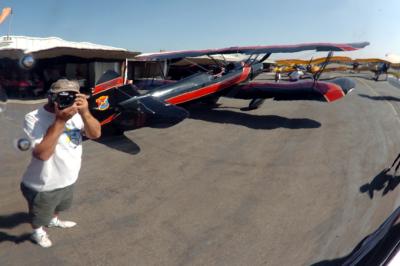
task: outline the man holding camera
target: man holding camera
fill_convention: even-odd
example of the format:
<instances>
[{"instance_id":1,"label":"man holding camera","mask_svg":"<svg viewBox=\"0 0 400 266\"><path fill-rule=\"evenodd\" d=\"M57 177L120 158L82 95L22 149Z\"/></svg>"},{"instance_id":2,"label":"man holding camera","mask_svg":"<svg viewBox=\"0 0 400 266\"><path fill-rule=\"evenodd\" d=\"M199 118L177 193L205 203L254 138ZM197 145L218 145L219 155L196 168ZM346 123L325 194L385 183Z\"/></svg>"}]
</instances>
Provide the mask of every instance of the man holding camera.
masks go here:
<instances>
[{"instance_id":1,"label":"man holding camera","mask_svg":"<svg viewBox=\"0 0 400 266\"><path fill-rule=\"evenodd\" d=\"M101 127L99 123L91 114L89 110L86 95L80 94L78 82L65 79L60 79L52 84L49 91L48 102L42 107L27 114L24 123L24 130L32 142L32 159L22 178L21 190L28 203L31 223L33 229L32 240L43 247L50 247L52 243L43 227L50 227L69 228L75 226L76 222L59 220L58 214L70 207L73 195L73 188L78 176L81 165L82 147L82 134L91 139L99 138L101 134Z\"/></svg>"}]
</instances>

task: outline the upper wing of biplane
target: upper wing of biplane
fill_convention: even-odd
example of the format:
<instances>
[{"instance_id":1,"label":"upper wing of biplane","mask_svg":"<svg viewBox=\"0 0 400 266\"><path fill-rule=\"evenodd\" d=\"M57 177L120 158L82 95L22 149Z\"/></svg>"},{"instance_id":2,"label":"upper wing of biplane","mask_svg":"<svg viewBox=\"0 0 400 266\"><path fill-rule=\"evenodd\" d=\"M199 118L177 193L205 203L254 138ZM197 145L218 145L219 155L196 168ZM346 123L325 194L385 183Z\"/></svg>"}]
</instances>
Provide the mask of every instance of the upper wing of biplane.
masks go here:
<instances>
[{"instance_id":1,"label":"upper wing of biplane","mask_svg":"<svg viewBox=\"0 0 400 266\"><path fill-rule=\"evenodd\" d=\"M313 43L293 45L260 46L243 46L224 48L218 49L196 50L173 51L139 55L134 59L141 61L153 61L168 60L189 57L195 57L204 55L227 54L240 53L250 55L278 53L291 53L309 50L322 51L354 51L363 48L369 44L369 42L361 42L357 43Z\"/></svg>"}]
</instances>

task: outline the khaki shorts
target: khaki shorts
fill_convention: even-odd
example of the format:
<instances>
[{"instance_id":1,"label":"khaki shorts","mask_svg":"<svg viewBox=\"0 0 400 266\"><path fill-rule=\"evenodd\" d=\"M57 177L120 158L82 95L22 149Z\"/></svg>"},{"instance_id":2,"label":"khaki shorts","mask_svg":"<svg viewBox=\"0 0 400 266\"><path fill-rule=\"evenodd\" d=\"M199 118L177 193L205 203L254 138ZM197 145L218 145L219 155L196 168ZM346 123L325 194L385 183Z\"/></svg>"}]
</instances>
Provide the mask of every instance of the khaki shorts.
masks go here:
<instances>
[{"instance_id":1,"label":"khaki shorts","mask_svg":"<svg viewBox=\"0 0 400 266\"><path fill-rule=\"evenodd\" d=\"M74 185L72 185L62 188L50 191L38 192L28 187L21 183L21 191L28 203L29 211L29 216L30 216L32 225L36 228L42 226L47 226L52 218L53 218L54 214L69 209L71 205L73 197L73 191Z\"/></svg>"}]
</instances>

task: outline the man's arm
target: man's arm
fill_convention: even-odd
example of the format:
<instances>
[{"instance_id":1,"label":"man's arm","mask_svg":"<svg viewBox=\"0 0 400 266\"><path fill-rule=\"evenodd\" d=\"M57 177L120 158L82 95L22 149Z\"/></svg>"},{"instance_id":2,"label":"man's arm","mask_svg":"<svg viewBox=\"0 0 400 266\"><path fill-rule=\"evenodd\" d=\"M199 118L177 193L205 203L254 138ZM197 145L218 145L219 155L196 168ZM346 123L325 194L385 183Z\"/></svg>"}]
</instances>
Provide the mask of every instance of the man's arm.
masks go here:
<instances>
[{"instance_id":1,"label":"man's arm","mask_svg":"<svg viewBox=\"0 0 400 266\"><path fill-rule=\"evenodd\" d=\"M64 131L65 124L72 116L76 114L78 109L75 103L73 106L66 108L60 111L56 105L55 108L56 116L53 123L47 130L41 142L35 146L32 153L34 157L40 160L46 161L52 156L54 152L60 136Z\"/></svg>"},{"instance_id":2,"label":"man's arm","mask_svg":"<svg viewBox=\"0 0 400 266\"><path fill-rule=\"evenodd\" d=\"M82 113L81 115L84 125L85 134L88 138L92 139L96 139L100 137L101 135L101 126L97 119L94 118L89 111Z\"/></svg>"},{"instance_id":3,"label":"man's arm","mask_svg":"<svg viewBox=\"0 0 400 266\"><path fill-rule=\"evenodd\" d=\"M76 103L78 108L78 112L79 112L82 118L84 125L85 134L88 138L92 139L96 139L100 137L101 135L101 126L97 119L92 116L89 110L86 95L82 94L77 94Z\"/></svg>"},{"instance_id":4,"label":"man's arm","mask_svg":"<svg viewBox=\"0 0 400 266\"><path fill-rule=\"evenodd\" d=\"M41 142L35 146L32 153L34 157L40 160L45 161L49 159L53 154L58 141L58 139L63 132L64 130L65 122L64 122L60 120L56 119L53 124L49 127Z\"/></svg>"}]
</instances>

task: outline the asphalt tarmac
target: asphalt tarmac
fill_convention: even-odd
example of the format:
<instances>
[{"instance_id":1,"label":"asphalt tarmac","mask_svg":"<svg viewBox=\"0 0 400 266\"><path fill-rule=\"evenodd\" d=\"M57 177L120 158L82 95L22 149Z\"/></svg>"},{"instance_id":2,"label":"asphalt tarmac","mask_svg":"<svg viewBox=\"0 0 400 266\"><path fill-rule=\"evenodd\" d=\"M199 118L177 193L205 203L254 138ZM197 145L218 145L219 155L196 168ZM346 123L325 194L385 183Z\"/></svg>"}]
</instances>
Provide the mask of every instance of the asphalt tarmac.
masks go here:
<instances>
[{"instance_id":1,"label":"asphalt tarmac","mask_svg":"<svg viewBox=\"0 0 400 266\"><path fill-rule=\"evenodd\" d=\"M399 178L394 178L390 184L380 182L390 178L379 173L390 165L400 151L400 89L385 81L377 82L367 79L368 75L356 74L357 88L344 98L331 104L311 101L277 101L267 100L258 110L246 111L239 110L249 104L246 100L220 99L218 108L210 110L199 107L191 108L191 118L169 129L155 129L145 128L125 133L125 137L101 142L86 141L80 178L77 183L73 207L61 217L78 222L78 226L72 229L47 229L55 246L43 249L29 241L30 226L27 222L26 204L19 191L20 178L30 159L30 152L20 152L13 148L13 140L21 135L21 122L25 113L35 108L35 104L8 103L6 114L1 115L0 154L0 265L257 265L307 265L327 262L347 255L362 239L375 230L399 204L398 190Z\"/></svg>"}]
</instances>

